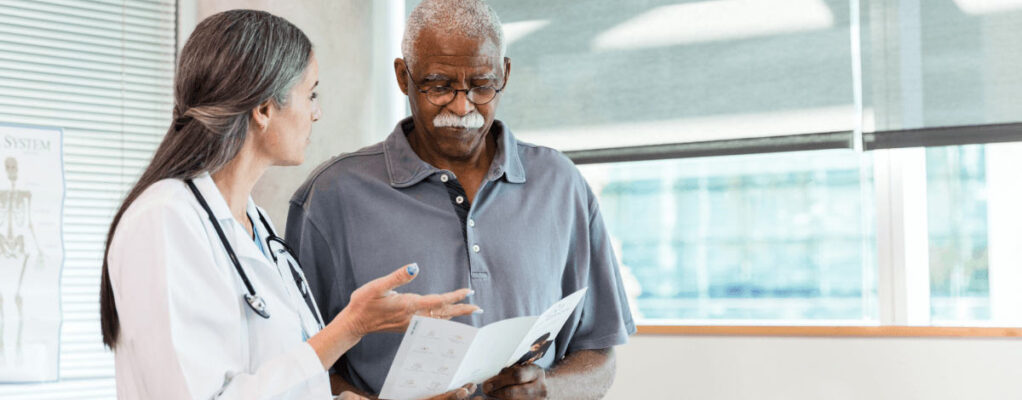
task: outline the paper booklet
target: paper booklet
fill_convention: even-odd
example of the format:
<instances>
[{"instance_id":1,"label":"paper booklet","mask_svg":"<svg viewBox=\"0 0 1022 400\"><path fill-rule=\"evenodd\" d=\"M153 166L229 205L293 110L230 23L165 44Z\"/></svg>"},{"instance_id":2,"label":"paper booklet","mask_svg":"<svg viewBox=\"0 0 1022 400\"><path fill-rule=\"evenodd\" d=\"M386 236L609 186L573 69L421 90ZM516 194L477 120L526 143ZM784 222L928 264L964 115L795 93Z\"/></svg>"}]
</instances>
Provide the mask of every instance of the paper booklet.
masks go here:
<instances>
[{"instance_id":1,"label":"paper booklet","mask_svg":"<svg viewBox=\"0 0 1022 400\"><path fill-rule=\"evenodd\" d=\"M478 328L463 323L418 316L412 318L389 371L379 397L383 399L398 400L427 398L455 389L470 382L480 383L498 374L503 368L516 364L526 364L539 360L551 345L564 324L585 295L587 288L583 288L557 302L540 315L506 319Z\"/></svg>"}]
</instances>

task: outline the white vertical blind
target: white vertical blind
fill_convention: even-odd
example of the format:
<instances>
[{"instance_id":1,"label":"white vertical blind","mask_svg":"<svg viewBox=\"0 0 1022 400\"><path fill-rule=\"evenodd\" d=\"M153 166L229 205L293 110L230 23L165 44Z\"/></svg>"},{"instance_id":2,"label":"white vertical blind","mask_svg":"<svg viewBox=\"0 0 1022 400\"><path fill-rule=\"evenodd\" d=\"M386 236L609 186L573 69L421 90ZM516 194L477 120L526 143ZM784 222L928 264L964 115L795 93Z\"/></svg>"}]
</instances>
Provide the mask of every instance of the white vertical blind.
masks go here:
<instances>
[{"instance_id":1,"label":"white vertical blind","mask_svg":"<svg viewBox=\"0 0 1022 400\"><path fill-rule=\"evenodd\" d=\"M66 192L63 226L65 253L61 288L63 319L60 362L60 381L53 383L0 385L0 398L51 399L115 398L113 357L102 345L99 318L99 289L105 235L117 206L149 160L170 123L176 28L174 0L0 0L0 122L63 127Z\"/></svg>"}]
</instances>

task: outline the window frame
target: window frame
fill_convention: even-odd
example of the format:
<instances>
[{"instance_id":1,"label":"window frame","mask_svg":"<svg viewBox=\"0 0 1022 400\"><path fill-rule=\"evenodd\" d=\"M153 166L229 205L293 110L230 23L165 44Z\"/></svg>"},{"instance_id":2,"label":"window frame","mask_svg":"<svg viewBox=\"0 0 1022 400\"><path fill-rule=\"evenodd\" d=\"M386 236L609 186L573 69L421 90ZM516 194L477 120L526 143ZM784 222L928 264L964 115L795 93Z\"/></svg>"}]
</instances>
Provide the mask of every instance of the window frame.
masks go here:
<instances>
[{"instance_id":1,"label":"window frame","mask_svg":"<svg viewBox=\"0 0 1022 400\"><path fill-rule=\"evenodd\" d=\"M1015 337L1022 336L1022 328L985 326L975 323L933 325L930 316L929 268L927 243L926 208L917 205L926 203L926 180L925 149L929 147L1022 142L1022 123L1004 123L870 132L861 135L862 142L856 147L854 131L832 132L758 138L570 151L563 152L577 165L659 160L828 149L857 149L874 154L874 186L876 201L878 313L880 325L836 324L831 321L801 320L794 324L776 325L764 320L730 321L725 324L704 324L705 320L649 320L637 327L640 334L775 336Z\"/></svg>"}]
</instances>

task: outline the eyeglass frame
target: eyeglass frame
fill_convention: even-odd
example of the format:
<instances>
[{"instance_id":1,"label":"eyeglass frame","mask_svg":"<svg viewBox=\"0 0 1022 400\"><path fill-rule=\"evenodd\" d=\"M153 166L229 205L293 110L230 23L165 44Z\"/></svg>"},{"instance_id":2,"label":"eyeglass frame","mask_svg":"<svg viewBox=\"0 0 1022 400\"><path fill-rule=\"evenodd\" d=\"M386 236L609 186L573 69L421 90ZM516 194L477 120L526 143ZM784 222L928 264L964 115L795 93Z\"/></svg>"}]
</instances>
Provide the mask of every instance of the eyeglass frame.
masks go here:
<instances>
[{"instance_id":1,"label":"eyeglass frame","mask_svg":"<svg viewBox=\"0 0 1022 400\"><path fill-rule=\"evenodd\" d=\"M506 87L507 82L506 75L500 88L494 88L495 91L494 95L488 100L482 103L478 103L472 100L470 96L471 91L477 88L493 88L492 86L474 86L467 89L455 89L449 86L433 86L437 88L442 87L448 87L453 92L453 96L450 101L442 104L437 104L430 100L430 97L428 93L430 89L422 89L415 83L415 79L411 74L409 68L405 67L404 70L409 80L409 82L416 91L422 94L426 95L427 101L437 107L443 107L449 104L455 100L459 92L465 92L466 96L466 100L475 105L484 105L493 101Z\"/></svg>"}]
</instances>

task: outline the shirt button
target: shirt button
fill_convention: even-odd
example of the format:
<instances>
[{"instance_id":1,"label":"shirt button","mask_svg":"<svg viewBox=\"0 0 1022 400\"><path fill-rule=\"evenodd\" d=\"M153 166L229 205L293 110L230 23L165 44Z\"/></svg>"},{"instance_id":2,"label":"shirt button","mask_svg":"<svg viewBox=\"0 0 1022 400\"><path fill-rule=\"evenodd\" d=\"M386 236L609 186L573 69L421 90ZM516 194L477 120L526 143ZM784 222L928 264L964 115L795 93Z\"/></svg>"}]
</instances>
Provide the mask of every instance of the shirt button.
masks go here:
<instances>
[{"instance_id":1,"label":"shirt button","mask_svg":"<svg viewBox=\"0 0 1022 400\"><path fill-rule=\"evenodd\" d=\"M473 219L469 219L468 222L469 227L474 227L475 225L475 223Z\"/></svg>"},{"instance_id":2,"label":"shirt button","mask_svg":"<svg viewBox=\"0 0 1022 400\"><path fill-rule=\"evenodd\" d=\"M479 245L473 245L472 249L474 253L479 253L480 251L481 250Z\"/></svg>"},{"instance_id":3,"label":"shirt button","mask_svg":"<svg viewBox=\"0 0 1022 400\"><path fill-rule=\"evenodd\" d=\"M464 202L464 198L461 196L457 196L455 200L457 204L462 204Z\"/></svg>"},{"instance_id":4,"label":"shirt button","mask_svg":"<svg viewBox=\"0 0 1022 400\"><path fill-rule=\"evenodd\" d=\"M440 179L441 181L445 183L448 182L449 178L448 175L444 174L441 174Z\"/></svg>"}]
</instances>

